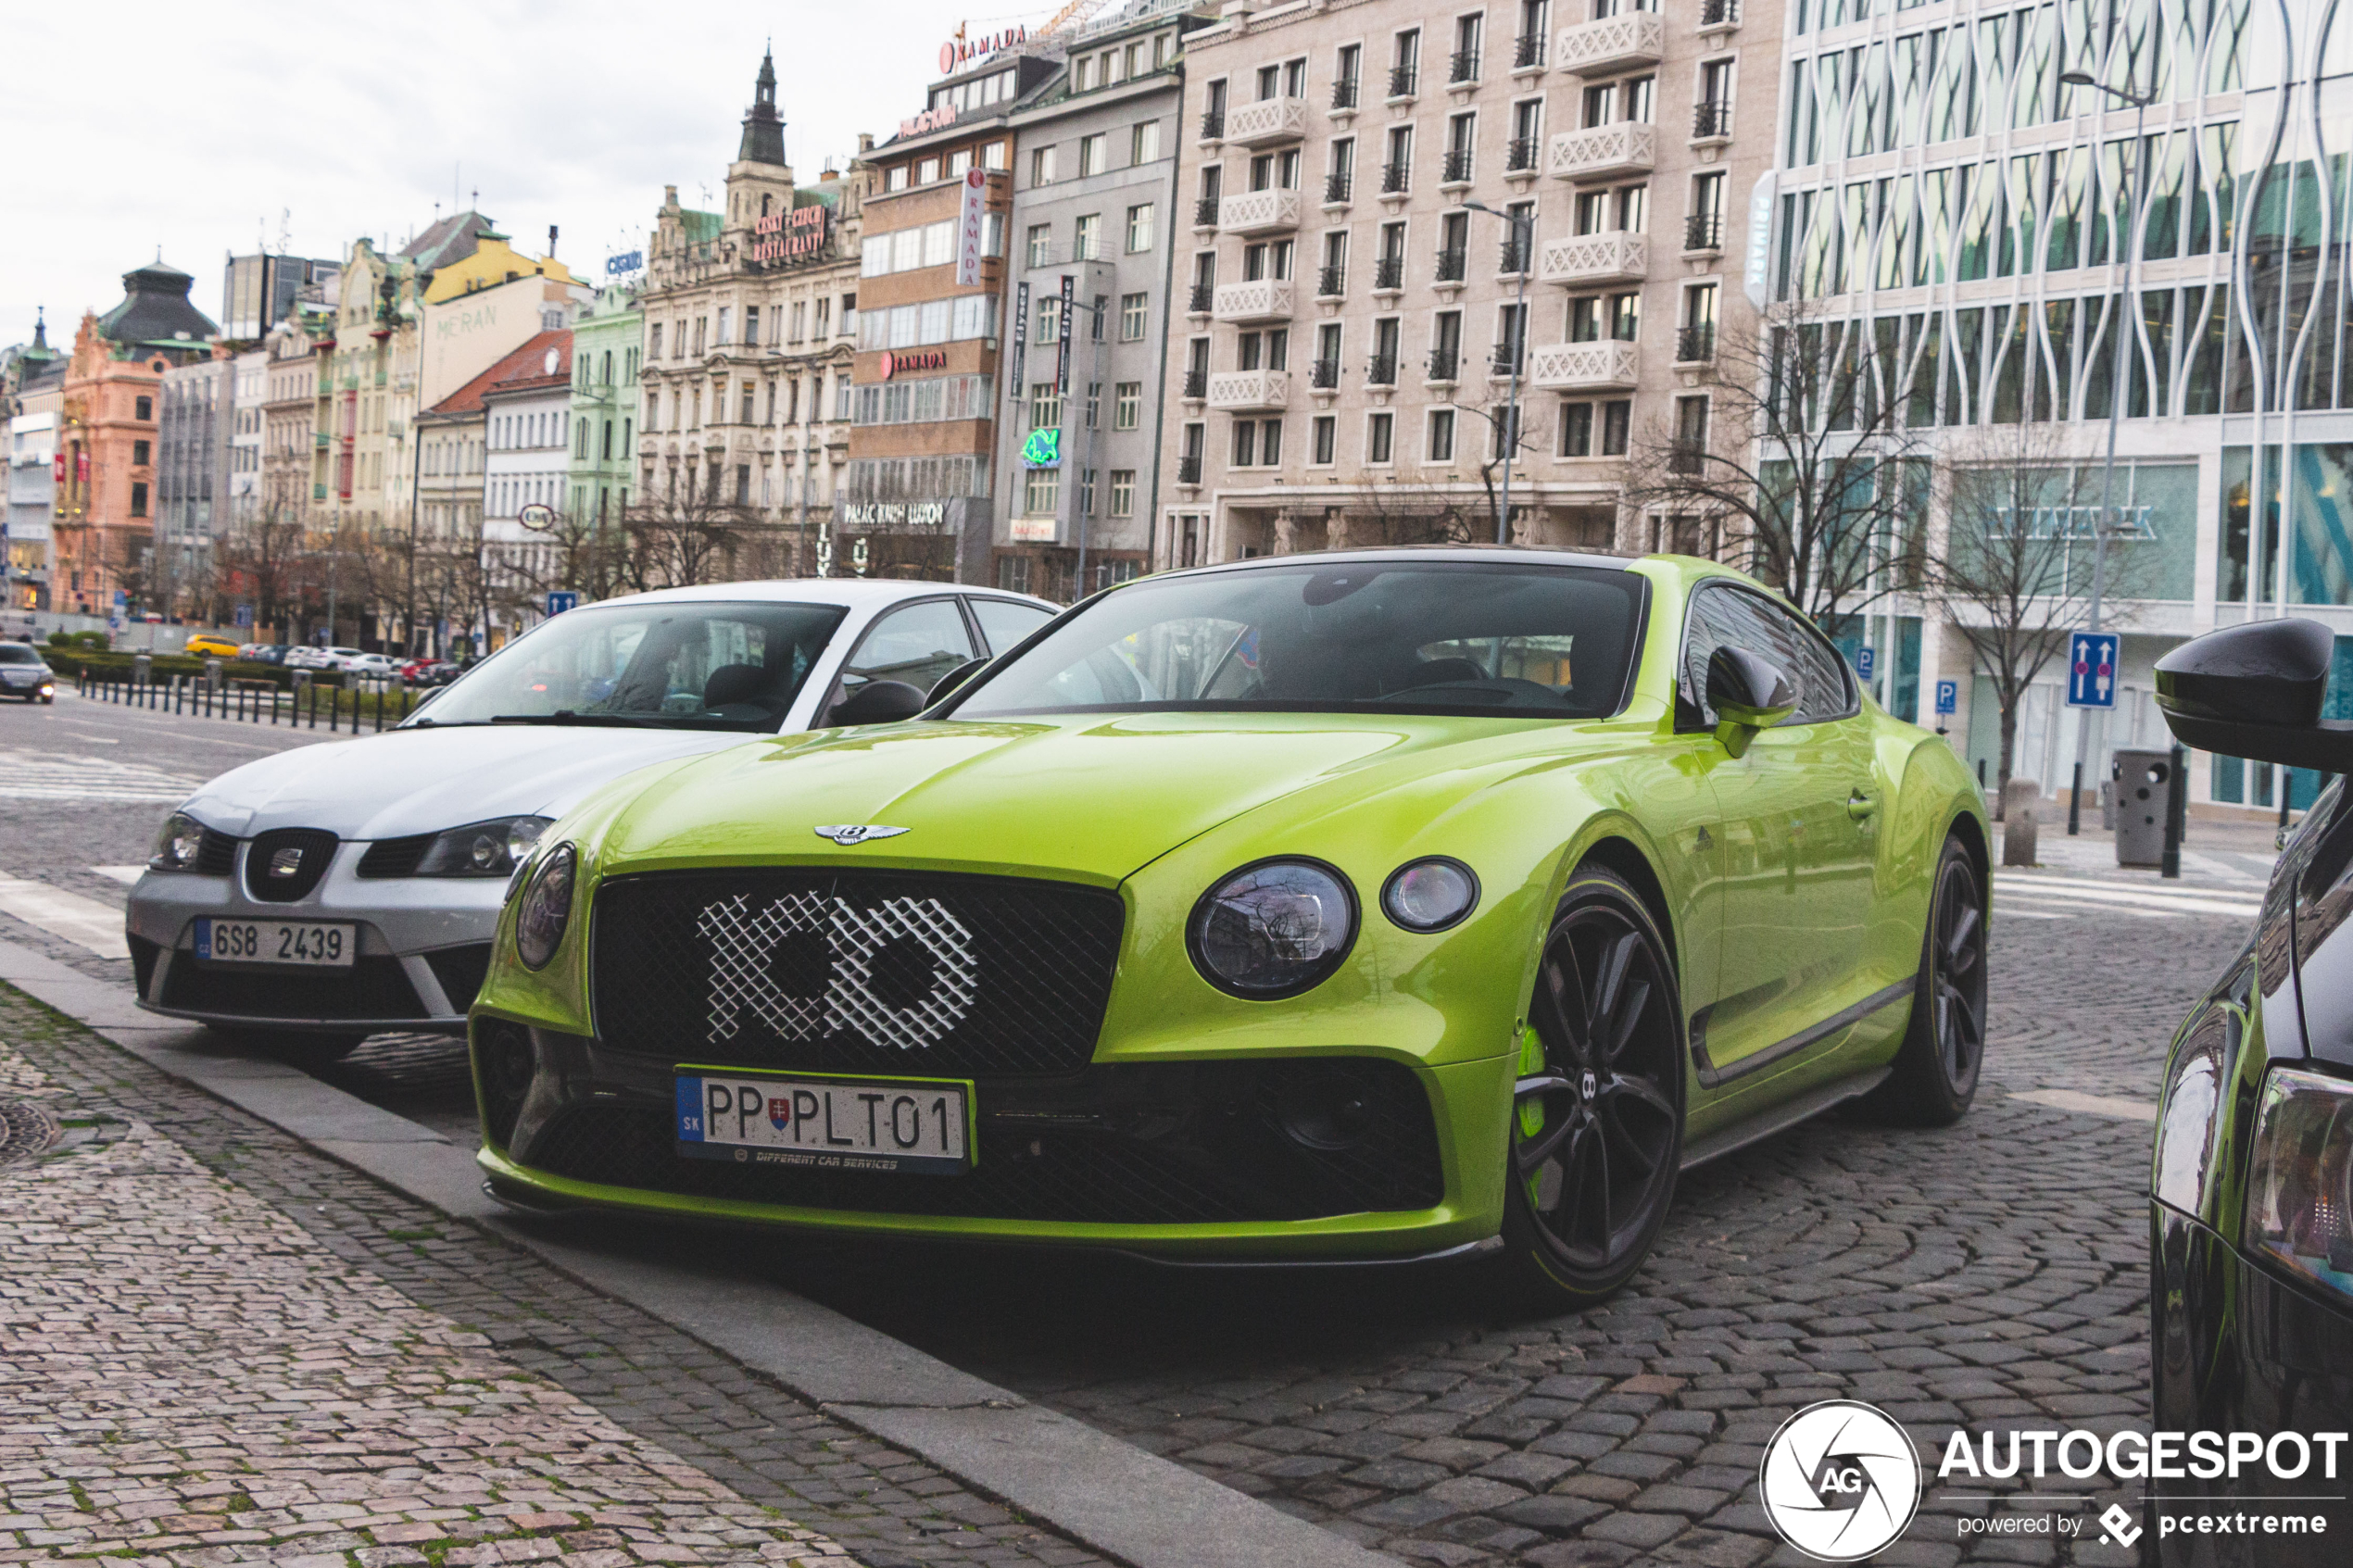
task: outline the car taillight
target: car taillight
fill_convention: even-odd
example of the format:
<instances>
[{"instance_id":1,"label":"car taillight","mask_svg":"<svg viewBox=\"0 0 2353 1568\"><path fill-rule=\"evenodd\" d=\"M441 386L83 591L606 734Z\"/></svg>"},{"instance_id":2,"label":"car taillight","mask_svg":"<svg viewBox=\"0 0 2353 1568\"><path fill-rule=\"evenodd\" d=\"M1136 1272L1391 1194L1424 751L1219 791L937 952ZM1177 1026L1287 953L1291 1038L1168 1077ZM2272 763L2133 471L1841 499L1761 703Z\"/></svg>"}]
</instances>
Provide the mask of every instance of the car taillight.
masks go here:
<instances>
[{"instance_id":1,"label":"car taillight","mask_svg":"<svg viewBox=\"0 0 2353 1568\"><path fill-rule=\"evenodd\" d=\"M2242 1244L2244 1248L2317 1284L2353 1297L2353 1084L2301 1069L2273 1068L2264 1085L2255 1125Z\"/></svg>"}]
</instances>

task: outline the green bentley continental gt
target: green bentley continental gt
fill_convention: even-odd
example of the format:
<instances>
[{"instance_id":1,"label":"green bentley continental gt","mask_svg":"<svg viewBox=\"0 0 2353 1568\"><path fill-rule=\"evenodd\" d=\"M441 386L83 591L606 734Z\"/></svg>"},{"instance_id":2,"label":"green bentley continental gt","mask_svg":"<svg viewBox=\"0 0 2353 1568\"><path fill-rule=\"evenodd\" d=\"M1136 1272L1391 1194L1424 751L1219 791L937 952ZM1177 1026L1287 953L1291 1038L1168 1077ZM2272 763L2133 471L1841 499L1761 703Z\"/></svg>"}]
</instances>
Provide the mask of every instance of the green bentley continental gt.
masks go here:
<instances>
[{"instance_id":1,"label":"green bentley continental gt","mask_svg":"<svg viewBox=\"0 0 2353 1568\"><path fill-rule=\"evenodd\" d=\"M1145 577L1088 598L996 659L898 695L912 721L774 737L643 771L603 789L547 832L511 884L492 967L470 1022L490 1190L518 1208L601 1210L832 1232L1106 1247L1178 1261L1374 1261L1491 1253L1545 1303L1575 1306L1619 1288L1654 1245L1680 1172L1848 1100L1888 1121L1948 1124L1971 1102L1984 1045L1988 828L1980 793L1947 745L1875 707L1810 623L1744 578L1693 559L1466 547L1292 556Z\"/></svg>"}]
</instances>

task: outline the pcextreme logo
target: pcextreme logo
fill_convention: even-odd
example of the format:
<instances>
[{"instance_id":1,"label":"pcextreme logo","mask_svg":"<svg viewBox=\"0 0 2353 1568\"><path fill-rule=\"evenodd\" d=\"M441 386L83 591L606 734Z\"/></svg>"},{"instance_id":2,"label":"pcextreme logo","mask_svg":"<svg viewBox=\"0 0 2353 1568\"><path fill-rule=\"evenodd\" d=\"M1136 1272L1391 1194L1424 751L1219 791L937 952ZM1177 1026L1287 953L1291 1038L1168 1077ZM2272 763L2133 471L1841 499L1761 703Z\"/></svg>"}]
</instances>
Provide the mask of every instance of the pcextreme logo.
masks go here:
<instances>
[{"instance_id":1,"label":"pcextreme logo","mask_svg":"<svg viewBox=\"0 0 2353 1568\"><path fill-rule=\"evenodd\" d=\"M1809 1557L1829 1563L1865 1560L1896 1540L1907 1527L1920 1501L1923 1474L1914 1445L1903 1427L1873 1406L1855 1401L1829 1400L1807 1406L1784 1423L1768 1442L1761 1468L1760 1491L1767 1516L1786 1542Z\"/></svg>"}]
</instances>

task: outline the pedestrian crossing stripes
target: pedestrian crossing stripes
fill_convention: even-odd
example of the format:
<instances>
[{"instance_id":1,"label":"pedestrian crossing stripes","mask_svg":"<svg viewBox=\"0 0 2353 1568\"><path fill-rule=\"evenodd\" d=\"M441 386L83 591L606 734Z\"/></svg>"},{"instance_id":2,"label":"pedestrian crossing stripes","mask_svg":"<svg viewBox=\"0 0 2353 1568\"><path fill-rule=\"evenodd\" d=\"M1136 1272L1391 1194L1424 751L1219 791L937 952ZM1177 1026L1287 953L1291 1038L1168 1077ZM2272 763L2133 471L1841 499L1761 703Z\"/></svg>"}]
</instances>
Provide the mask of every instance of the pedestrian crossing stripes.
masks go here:
<instances>
[{"instance_id":1,"label":"pedestrian crossing stripes","mask_svg":"<svg viewBox=\"0 0 2353 1568\"><path fill-rule=\"evenodd\" d=\"M2147 884L2070 877L2059 878L2010 875L1996 877L1994 887L1997 909L2006 907L2024 915L2034 911L2122 915L2145 918L2218 917L2252 920L2260 913L2260 905L2250 890Z\"/></svg>"},{"instance_id":2,"label":"pedestrian crossing stripes","mask_svg":"<svg viewBox=\"0 0 2353 1568\"><path fill-rule=\"evenodd\" d=\"M126 959L130 956L124 935L124 914L120 909L59 889L46 883L0 874L0 911L107 959Z\"/></svg>"},{"instance_id":3,"label":"pedestrian crossing stripes","mask_svg":"<svg viewBox=\"0 0 2353 1568\"><path fill-rule=\"evenodd\" d=\"M112 758L27 750L0 750L0 799L175 804L186 798L204 780Z\"/></svg>"}]
</instances>

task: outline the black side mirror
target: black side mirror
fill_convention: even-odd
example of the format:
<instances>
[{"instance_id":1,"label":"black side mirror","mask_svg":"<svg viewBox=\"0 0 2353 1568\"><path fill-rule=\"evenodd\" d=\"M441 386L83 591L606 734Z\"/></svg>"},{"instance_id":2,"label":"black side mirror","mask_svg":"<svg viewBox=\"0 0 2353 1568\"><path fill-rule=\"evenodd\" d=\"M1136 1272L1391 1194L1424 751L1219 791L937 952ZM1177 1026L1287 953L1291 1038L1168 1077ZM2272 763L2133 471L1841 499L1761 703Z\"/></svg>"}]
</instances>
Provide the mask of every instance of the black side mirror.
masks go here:
<instances>
[{"instance_id":1,"label":"black side mirror","mask_svg":"<svg viewBox=\"0 0 2353 1568\"><path fill-rule=\"evenodd\" d=\"M890 722L912 718L928 705L924 693L913 685L896 681L875 680L869 682L855 694L836 701L820 727L836 727Z\"/></svg>"},{"instance_id":2,"label":"black side mirror","mask_svg":"<svg viewBox=\"0 0 2353 1568\"><path fill-rule=\"evenodd\" d=\"M963 688L984 669L988 661L975 658L948 671L933 685L926 698L926 706L936 705Z\"/></svg>"},{"instance_id":3,"label":"black side mirror","mask_svg":"<svg viewBox=\"0 0 2353 1568\"><path fill-rule=\"evenodd\" d=\"M2339 773L2353 769L2353 722L2322 720L2321 711L2335 647L2330 629L2310 620L2281 619L2245 623L2200 636L2163 656L2156 664L2157 702L2172 734L2186 746L2281 765Z\"/></svg>"},{"instance_id":4,"label":"black side mirror","mask_svg":"<svg viewBox=\"0 0 2353 1568\"><path fill-rule=\"evenodd\" d=\"M1793 713L1800 700L1798 687L1780 668L1745 650L1725 646L1718 647L1709 658L1706 689L1706 703L1718 715L1717 737L1733 758L1742 757L1756 732L1780 724Z\"/></svg>"}]
</instances>

